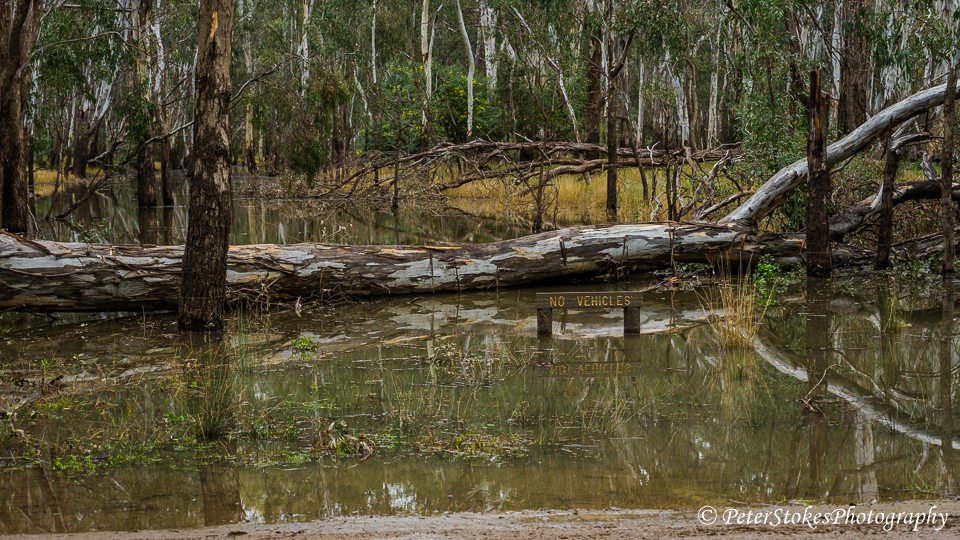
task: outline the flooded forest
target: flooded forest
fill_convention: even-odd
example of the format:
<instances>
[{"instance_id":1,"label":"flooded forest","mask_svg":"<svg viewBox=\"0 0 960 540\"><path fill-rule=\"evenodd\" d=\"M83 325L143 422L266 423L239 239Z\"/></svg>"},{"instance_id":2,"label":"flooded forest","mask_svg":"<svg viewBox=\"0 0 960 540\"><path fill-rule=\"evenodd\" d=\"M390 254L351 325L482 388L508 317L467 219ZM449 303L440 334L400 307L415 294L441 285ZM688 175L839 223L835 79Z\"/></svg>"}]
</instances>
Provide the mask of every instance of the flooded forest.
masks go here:
<instances>
[{"instance_id":1,"label":"flooded forest","mask_svg":"<svg viewBox=\"0 0 960 540\"><path fill-rule=\"evenodd\" d=\"M959 0L880 1L420 0L2 0L0 18L0 535L177 529L241 523L281 524L353 516L424 516L533 510L694 510L704 505L849 504L960 497L960 440L953 399L960 392L955 259L960 184L954 183L960 89Z\"/></svg>"}]
</instances>

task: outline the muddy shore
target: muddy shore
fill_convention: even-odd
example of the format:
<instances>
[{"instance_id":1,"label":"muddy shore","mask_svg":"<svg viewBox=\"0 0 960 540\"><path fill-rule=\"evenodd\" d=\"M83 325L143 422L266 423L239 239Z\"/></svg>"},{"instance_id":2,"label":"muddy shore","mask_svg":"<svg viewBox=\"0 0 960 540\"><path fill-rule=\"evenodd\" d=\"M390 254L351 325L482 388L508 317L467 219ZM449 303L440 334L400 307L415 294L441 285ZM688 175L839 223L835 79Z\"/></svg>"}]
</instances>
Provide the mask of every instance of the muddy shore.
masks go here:
<instances>
[{"instance_id":1,"label":"muddy shore","mask_svg":"<svg viewBox=\"0 0 960 540\"><path fill-rule=\"evenodd\" d=\"M311 522L267 525L244 523L194 529L174 529L150 531L69 533L7 536L12 539L129 540L204 540L218 538L241 538L245 540L268 540L286 538L301 540L444 539L518 539L687 538L862 538L866 537L955 538L960 534L960 500L937 500L884 503L857 506L743 505L718 508L715 523L710 510L659 511L608 509L604 511L529 511L497 514L453 513L428 517L405 516L357 517L339 517Z\"/></svg>"}]
</instances>

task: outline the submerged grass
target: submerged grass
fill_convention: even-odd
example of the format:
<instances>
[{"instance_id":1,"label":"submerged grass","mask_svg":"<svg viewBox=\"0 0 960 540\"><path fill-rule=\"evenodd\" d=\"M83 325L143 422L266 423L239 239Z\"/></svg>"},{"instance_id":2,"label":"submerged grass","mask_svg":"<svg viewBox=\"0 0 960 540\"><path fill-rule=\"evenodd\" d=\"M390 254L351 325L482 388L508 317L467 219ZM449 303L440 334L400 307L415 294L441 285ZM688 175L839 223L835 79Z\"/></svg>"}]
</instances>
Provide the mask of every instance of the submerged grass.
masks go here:
<instances>
[{"instance_id":1,"label":"submerged grass","mask_svg":"<svg viewBox=\"0 0 960 540\"><path fill-rule=\"evenodd\" d=\"M709 323L722 350L752 349L758 329L769 302L763 302L761 307L756 285L749 272L740 271L734 280L728 263L718 263L719 284L715 289L710 289L701 296L701 304L711 313Z\"/></svg>"}]
</instances>

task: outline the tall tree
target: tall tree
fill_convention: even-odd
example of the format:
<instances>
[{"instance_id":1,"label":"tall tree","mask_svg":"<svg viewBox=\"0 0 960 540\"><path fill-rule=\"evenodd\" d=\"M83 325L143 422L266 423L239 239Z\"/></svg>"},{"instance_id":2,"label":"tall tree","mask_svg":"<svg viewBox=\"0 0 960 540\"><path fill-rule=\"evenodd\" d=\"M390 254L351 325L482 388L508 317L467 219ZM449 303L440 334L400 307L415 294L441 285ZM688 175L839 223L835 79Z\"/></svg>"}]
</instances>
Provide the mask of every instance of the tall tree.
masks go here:
<instances>
[{"instance_id":1,"label":"tall tree","mask_svg":"<svg viewBox=\"0 0 960 540\"><path fill-rule=\"evenodd\" d=\"M616 222L618 200L617 189L618 173L617 169L619 138L617 134L617 117L619 113L617 99L617 79L619 74L624 67L633 39L633 32L626 38L616 36L613 30L613 22L614 4L612 0L607 1L607 13L608 19L606 37L608 56L606 64L607 96L607 114L608 128L607 132L608 160L606 195L606 209L609 219Z\"/></svg>"},{"instance_id":2,"label":"tall tree","mask_svg":"<svg viewBox=\"0 0 960 540\"><path fill-rule=\"evenodd\" d=\"M473 133L474 99L474 94L473 85L475 73L475 62L472 45L468 34L459 0L456 0L455 4L457 9L457 13L462 37L466 48L468 64L467 85L467 132L466 137L468 141L472 139Z\"/></svg>"},{"instance_id":3,"label":"tall tree","mask_svg":"<svg viewBox=\"0 0 960 540\"><path fill-rule=\"evenodd\" d=\"M197 129L193 152L196 157L194 178L191 183L188 230L183 261L178 322L180 331L218 331L222 329L226 295L226 270L228 243L231 218L230 117L231 81L230 70L233 0L202 0L200 5L198 50L196 70L196 97L194 119Z\"/></svg>"},{"instance_id":4,"label":"tall tree","mask_svg":"<svg viewBox=\"0 0 960 540\"><path fill-rule=\"evenodd\" d=\"M815 278L825 278L830 276L832 263L827 208L827 202L830 195L830 166L827 160L827 149L826 140L829 102L821 89L820 71L812 71L810 75L810 93L808 104L809 135L807 149L809 172L806 214L807 276Z\"/></svg>"},{"instance_id":5,"label":"tall tree","mask_svg":"<svg viewBox=\"0 0 960 540\"><path fill-rule=\"evenodd\" d=\"M131 14L131 21L133 29L133 38L139 49L135 57L135 70L137 83L149 103L151 96L151 89L147 77L145 61L149 30L148 26L153 6L152 0L139 0L135 12ZM137 160L138 207L152 207L157 205L157 195L153 153L150 144L146 142L150 137L152 131L147 127L141 135ZM144 122L149 127L150 121Z\"/></svg>"},{"instance_id":6,"label":"tall tree","mask_svg":"<svg viewBox=\"0 0 960 540\"><path fill-rule=\"evenodd\" d=\"M943 108L943 120L944 130L943 149L941 155L941 223L944 236L943 259L943 274L953 274L955 270L955 240L954 236L955 218L955 207L952 200L953 168L953 151L956 121L956 112L955 93L947 90ZM950 57L947 79L947 89L955 89L957 82L957 64Z\"/></svg>"},{"instance_id":7,"label":"tall tree","mask_svg":"<svg viewBox=\"0 0 960 540\"><path fill-rule=\"evenodd\" d=\"M0 187L0 227L16 232L23 232L27 230L30 213L27 203L28 186L23 123L26 99L30 83L30 56L39 31L42 4L40 0L8 0L0 3Z\"/></svg>"}]
</instances>

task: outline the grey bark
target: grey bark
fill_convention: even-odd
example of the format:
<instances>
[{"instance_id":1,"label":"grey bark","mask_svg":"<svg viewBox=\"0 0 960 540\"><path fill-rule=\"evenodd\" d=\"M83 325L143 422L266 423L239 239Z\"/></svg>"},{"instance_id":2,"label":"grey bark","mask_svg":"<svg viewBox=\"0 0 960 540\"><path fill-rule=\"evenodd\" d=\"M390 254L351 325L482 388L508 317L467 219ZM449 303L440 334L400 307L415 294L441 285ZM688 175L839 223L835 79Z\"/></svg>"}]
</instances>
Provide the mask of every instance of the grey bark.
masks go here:
<instances>
[{"instance_id":1,"label":"grey bark","mask_svg":"<svg viewBox=\"0 0 960 540\"><path fill-rule=\"evenodd\" d=\"M736 224L721 225L648 223L576 227L487 244L456 246L352 246L320 244L232 246L227 255L226 281L230 296L260 295L275 301L318 299L337 293L359 296L372 296L491 289L580 276L664 268L674 261L705 262L725 257L736 261L768 253L785 265L799 261L804 235L786 236L755 232ZM0 233L0 310L9 308L30 311L135 311L177 308L184 257L184 246L126 246L36 242ZM839 246L833 250L837 265L872 259L872 251L854 246Z\"/></svg>"}]
</instances>

